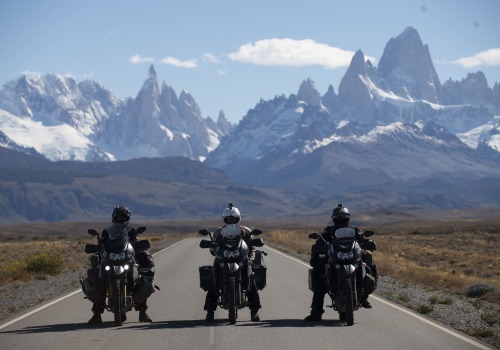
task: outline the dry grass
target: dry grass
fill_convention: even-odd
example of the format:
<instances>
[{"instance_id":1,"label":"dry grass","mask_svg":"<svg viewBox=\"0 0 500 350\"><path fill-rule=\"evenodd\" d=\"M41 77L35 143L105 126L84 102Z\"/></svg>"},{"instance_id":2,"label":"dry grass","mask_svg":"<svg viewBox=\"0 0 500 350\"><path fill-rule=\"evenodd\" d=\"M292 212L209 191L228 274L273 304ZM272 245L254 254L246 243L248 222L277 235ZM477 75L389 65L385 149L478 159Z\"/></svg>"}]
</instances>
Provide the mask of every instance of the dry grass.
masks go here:
<instances>
[{"instance_id":1,"label":"dry grass","mask_svg":"<svg viewBox=\"0 0 500 350\"><path fill-rule=\"evenodd\" d=\"M450 291L457 294L465 294L467 287L482 283L495 289L478 297L500 305L500 219L486 222L456 221L438 221L422 223L414 222L403 222L362 228L375 230L376 235L372 237L377 243L378 248L374 253L374 258L380 274L400 278L408 283L420 285L430 289ZM265 235L266 241L273 245L292 252L308 262L311 245L315 242L307 237L308 233L313 232L310 228L295 228L270 229ZM322 230L323 226L315 229Z\"/></svg>"},{"instance_id":2,"label":"dry grass","mask_svg":"<svg viewBox=\"0 0 500 350\"><path fill-rule=\"evenodd\" d=\"M60 272L79 269L88 265L88 256L84 251L85 244L96 243L96 238L87 234L86 229L93 227L101 229L105 227L108 223L58 223L56 224L35 224L5 225L0 228L0 286L21 281L29 281L37 278L39 279L52 272L32 271L29 267L29 263L47 254L58 261L62 259ZM190 224L182 223L177 224L159 223L152 223L148 226L148 231L141 235L141 239L149 239L152 243L152 253L161 249L171 242L192 233L194 228Z\"/></svg>"}]
</instances>

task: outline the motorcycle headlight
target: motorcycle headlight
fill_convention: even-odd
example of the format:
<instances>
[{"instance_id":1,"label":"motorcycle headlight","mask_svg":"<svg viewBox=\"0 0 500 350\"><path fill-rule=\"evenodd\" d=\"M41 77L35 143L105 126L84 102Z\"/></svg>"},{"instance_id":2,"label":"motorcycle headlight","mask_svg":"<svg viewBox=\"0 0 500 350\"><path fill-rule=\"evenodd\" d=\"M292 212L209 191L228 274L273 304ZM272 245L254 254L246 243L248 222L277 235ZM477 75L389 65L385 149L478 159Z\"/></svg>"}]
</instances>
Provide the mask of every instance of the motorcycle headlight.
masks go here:
<instances>
[{"instance_id":1,"label":"motorcycle headlight","mask_svg":"<svg viewBox=\"0 0 500 350\"><path fill-rule=\"evenodd\" d=\"M338 252L337 254L337 258L340 260L348 260L353 258L354 256L354 254L352 250L351 251L345 252Z\"/></svg>"},{"instance_id":2,"label":"motorcycle headlight","mask_svg":"<svg viewBox=\"0 0 500 350\"><path fill-rule=\"evenodd\" d=\"M127 263L125 266L124 264L124 269L127 270L129 269L129 265Z\"/></svg>"},{"instance_id":3,"label":"motorcycle headlight","mask_svg":"<svg viewBox=\"0 0 500 350\"><path fill-rule=\"evenodd\" d=\"M240 253L239 250L232 251L226 250L225 250L223 254L225 258L235 258L239 257Z\"/></svg>"},{"instance_id":4,"label":"motorcycle headlight","mask_svg":"<svg viewBox=\"0 0 500 350\"><path fill-rule=\"evenodd\" d=\"M110 266L105 266L104 270L105 269L107 271L111 270L110 269Z\"/></svg>"}]
</instances>

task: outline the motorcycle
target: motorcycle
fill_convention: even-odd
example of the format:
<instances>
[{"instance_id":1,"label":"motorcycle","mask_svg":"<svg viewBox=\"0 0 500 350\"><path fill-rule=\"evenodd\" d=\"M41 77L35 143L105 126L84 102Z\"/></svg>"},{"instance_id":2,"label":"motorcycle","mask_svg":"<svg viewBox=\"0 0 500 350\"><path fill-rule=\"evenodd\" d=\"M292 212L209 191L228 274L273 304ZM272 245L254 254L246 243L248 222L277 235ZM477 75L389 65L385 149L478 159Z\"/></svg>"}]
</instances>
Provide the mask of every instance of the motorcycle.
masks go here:
<instances>
[{"instance_id":1,"label":"motorcycle","mask_svg":"<svg viewBox=\"0 0 500 350\"><path fill-rule=\"evenodd\" d=\"M96 273L100 282L105 286L106 296L106 309L114 314L114 325L120 327L123 323L122 315L131 310L134 305L134 291L140 279L139 268L135 258L136 251L145 250L149 249L151 245L149 240L140 240L135 243L135 249L129 241L127 232L123 231L123 234L118 235L112 239L107 240L106 243L88 244L85 247L85 252L89 254L95 254L91 257L95 260ZM97 237L98 242L100 242L100 237L98 232L94 229L89 229L88 233L93 236ZM143 233L147 228L144 227L137 227L137 234Z\"/></svg>"},{"instance_id":2,"label":"motorcycle","mask_svg":"<svg viewBox=\"0 0 500 350\"><path fill-rule=\"evenodd\" d=\"M319 254L320 258L328 258L323 278L327 288L327 292L332 301L331 307L339 313L339 319L345 321L349 327L354 324L354 311L359 309L361 297L367 292L367 287L372 280L371 271L362 258L363 250L376 250L375 242L368 240L364 240L364 237L369 237L373 235L373 231L358 232L358 239L363 242L361 247L356 238L356 232L354 228L348 227L343 227L335 231L331 242L327 242L322 236L317 233L313 233L309 234L309 238L317 240L320 237L325 244L319 246L313 245L313 253ZM313 291L312 270L309 270L309 288ZM368 269L370 274L366 274Z\"/></svg>"},{"instance_id":3,"label":"motorcycle","mask_svg":"<svg viewBox=\"0 0 500 350\"><path fill-rule=\"evenodd\" d=\"M265 285L265 267L262 262L262 255L268 255L264 252L258 250L255 252L261 265L252 266L252 264L248 263L248 255L250 247L262 247L264 244L262 238L253 238L246 243L242 238L239 225L228 225L222 228L220 238L215 242L211 233L205 229L200 230L199 233L204 236L209 236L211 240L200 240L200 247L203 249L212 248L215 259L214 266L204 266L200 267L200 287L206 291L211 290L217 295L218 301L218 305L222 308L228 310L230 324L235 324L238 316L238 310L249 306L247 295L249 291L253 277L257 283L257 288L262 289ZM262 231L255 229L250 233L255 236L260 235ZM246 266L249 268L246 271L242 268Z\"/></svg>"}]
</instances>

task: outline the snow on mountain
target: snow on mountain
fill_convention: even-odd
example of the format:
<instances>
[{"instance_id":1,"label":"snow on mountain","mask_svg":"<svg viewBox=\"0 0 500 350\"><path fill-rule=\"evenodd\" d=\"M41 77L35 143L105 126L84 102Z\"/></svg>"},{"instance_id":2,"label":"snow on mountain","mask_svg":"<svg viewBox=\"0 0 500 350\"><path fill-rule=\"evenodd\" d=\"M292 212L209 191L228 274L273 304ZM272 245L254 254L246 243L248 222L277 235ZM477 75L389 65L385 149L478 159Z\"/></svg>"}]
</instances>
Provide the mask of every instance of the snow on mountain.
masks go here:
<instances>
[{"instance_id":1,"label":"snow on mountain","mask_svg":"<svg viewBox=\"0 0 500 350\"><path fill-rule=\"evenodd\" d=\"M20 146L33 148L52 160L77 160L84 161L99 160L103 161L161 156L182 156L202 161L206 155L218 146L221 138L234 126L227 121L222 112L217 122L202 118L200 109L191 95L183 90L178 99L175 91L164 83L160 90L154 67L150 65L147 78L135 99L116 99L110 91L93 81L85 81L78 83L73 79L54 74L49 74L42 76L24 76L6 83L0 89L0 109L5 117L0 120L0 129L8 137Z\"/></svg>"}]
</instances>

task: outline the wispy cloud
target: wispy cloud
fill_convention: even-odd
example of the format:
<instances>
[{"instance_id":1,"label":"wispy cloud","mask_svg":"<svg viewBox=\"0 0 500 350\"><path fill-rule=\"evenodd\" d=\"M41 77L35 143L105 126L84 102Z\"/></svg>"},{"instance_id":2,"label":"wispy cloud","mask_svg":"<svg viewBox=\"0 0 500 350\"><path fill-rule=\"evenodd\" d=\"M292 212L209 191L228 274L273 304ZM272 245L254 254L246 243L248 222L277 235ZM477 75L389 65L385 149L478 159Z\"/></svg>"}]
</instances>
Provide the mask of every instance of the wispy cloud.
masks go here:
<instances>
[{"instance_id":1,"label":"wispy cloud","mask_svg":"<svg viewBox=\"0 0 500 350\"><path fill-rule=\"evenodd\" d=\"M201 59L205 62L212 63L220 63L220 60L213 54L209 53L205 53L201 55Z\"/></svg>"},{"instance_id":2,"label":"wispy cloud","mask_svg":"<svg viewBox=\"0 0 500 350\"><path fill-rule=\"evenodd\" d=\"M23 72L22 70L22 75L24 75L28 77L33 77L42 76L42 73L37 71L24 70Z\"/></svg>"},{"instance_id":3,"label":"wispy cloud","mask_svg":"<svg viewBox=\"0 0 500 350\"><path fill-rule=\"evenodd\" d=\"M324 44L318 43L311 39L297 40L286 38L275 38L260 40L254 43L248 43L242 46L235 52L229 54L228 56L231 60L255 64L256 65L279 66L298 66L319 65L331 69L345 67L349 65L355 52L344 50ZM377 62L375 58L366 56L373 62Z\"/></svg>"},{"instance_id":4,"label":"wispy cloud","mask_svg":"<svg viewBox=\"0 0 500 350\"><path fill-rule=\"evenodd\" d=\"M129 62L133 64L152 63L155 61L154 58L150 57L140 57L142 56L135 54L137 55L134 55L129 58Z\"/></svg>"},{"instance_id":5,"label":"wispy cloud","mask_svg":"<svg viewBox=\"0 0 500 350\"><path fill-rule=\"evenodd\" d=\"M452 63L457 64L465 68L472 68L480 66L500 66L500 48L495 48L480 52L472 56L459 59Z\"/></svg>"},{"instance_id":6,"label":"wispy cloud","mask_svg":"<svg viewBox=\"0 0 500 350\"><path fill-rule=\"evenodd\" d=\"M197 61L192 59L188 60L180 60L176 58L169 56L160 60L160 63L174 66L184 68L194 68L198 67L198 65Z\"/></svg>"}]
</instances>

